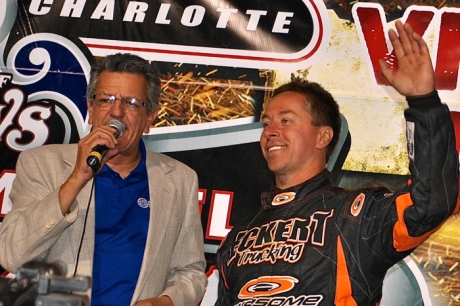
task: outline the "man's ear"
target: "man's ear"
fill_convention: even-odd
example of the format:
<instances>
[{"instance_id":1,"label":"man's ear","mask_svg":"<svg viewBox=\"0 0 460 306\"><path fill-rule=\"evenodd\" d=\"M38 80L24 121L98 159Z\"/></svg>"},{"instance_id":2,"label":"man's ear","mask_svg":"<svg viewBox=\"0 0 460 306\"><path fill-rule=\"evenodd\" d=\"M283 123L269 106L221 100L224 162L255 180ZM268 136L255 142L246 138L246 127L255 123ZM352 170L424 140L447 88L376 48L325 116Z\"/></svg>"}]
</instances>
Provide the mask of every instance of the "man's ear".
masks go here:
<instances>
[{"instance_id":1,"label":"man's ear","mask_svg":"<svg viewBox=\"0 0 460 306\"><path fill-rule=\"evenodd\" d=\"M332 140L333 136L333 129L329 126L323 126L319 128L319 138L317 144L317 145L319 149L326 148Z\"/></svg>"},{"instance_id":2,"label":"man's ear","mask_svg":"<svg viewBox=\"0 0 460 306\"><path fill-rule=\"evenodd\" d=\"M150 128L153 122L157 117L159 112L159 108L158 108L154 111L153 111L149 114L148 115L146 125L144 129L144 133L147 134L150 130Z\"/></svg>"}]
</instances>

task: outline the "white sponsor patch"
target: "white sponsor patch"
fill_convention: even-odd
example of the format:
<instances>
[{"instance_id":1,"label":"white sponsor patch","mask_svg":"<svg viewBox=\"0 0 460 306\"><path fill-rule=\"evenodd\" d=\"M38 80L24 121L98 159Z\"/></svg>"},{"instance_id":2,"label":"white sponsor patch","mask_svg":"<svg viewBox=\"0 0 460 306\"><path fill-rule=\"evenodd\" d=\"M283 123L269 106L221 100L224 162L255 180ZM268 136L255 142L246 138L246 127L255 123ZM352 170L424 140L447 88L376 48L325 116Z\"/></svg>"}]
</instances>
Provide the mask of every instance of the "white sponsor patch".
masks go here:
<instances>
[{"instance_id":1,"label":"white sponsor patch","mask_svg":"<svg viewBox=\"0 0 460 306\"><path fill-rule=\"evenodd\" d=\"M408 155L411 160L414 160L415 153L414 134L415 130L415 126L414 122L411 122L407 121L406 124L406 129L407 143Z\"/></svg>"},{"instance_id":2,"label":"white sponsor patch","mask_svg":"<svg viewBox=\"0 0 460 306\"><path fill-rule=\"evenodd\" d=\"M137 201L137 204L142 208L149 208L150 206L150 201L147 201L147 200L143 198L139 198Z\"/></svg>"}]
</instances>

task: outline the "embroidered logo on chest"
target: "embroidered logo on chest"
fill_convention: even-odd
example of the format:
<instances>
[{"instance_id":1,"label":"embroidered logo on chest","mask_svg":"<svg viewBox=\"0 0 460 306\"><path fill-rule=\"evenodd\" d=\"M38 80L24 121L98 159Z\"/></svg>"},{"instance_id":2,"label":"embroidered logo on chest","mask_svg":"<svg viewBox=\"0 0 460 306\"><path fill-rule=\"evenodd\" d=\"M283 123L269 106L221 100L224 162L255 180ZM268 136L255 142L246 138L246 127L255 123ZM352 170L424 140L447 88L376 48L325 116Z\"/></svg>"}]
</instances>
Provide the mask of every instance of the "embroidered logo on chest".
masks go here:
<instances>
[{"instance_id":1,"label":"embroidered logo on chest","mask_svg":"<svg viewBox=\"0 0 460 306\"><path fill-rule=\"evenodd\" d=\"M275 206L284 204L289 202L295 199L296 193L294 192L287 192L279 194L273 199L273 200L271 204Z\"/></svg>"}]
</instances>

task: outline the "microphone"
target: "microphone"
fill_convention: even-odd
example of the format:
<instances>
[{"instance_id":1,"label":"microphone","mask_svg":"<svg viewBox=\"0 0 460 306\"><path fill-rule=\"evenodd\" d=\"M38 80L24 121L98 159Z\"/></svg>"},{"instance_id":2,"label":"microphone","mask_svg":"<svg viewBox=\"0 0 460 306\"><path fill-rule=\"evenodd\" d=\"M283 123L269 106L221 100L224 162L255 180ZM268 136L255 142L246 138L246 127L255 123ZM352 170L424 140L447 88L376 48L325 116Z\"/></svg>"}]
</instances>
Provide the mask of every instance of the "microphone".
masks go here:
<instances>
[{"instance_id":1,"label":"microphone","mask_svg":"<svg viewBox=\"0 0 460 306\"><path fill-rule=\"evenodd\" d=\"M88 166L90 166L93 170L95 172L98 170L101 164L102 160L106 153L107 153L108 149L105 145L96 145L92 150L92 151L89 155L86 160ZM115 138L119 138L120 137L124 134L125 128L124 124L120 121L116 119L113 119L108 122L107 121L107 125L115 129Z\"/></svg>"}]
</instances>

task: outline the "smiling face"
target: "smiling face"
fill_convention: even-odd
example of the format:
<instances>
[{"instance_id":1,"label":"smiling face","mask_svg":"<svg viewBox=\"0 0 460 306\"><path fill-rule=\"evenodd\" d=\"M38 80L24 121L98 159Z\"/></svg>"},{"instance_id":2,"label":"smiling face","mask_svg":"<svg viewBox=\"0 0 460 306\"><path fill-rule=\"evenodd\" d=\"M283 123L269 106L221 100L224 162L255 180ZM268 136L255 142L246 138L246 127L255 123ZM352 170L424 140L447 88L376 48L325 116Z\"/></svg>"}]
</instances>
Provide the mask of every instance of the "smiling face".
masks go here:
<instances>
[{"instance_id":1,"label":"smiling face","mask_svg":"<svg viewBox=\"0 0 460 306\"><path fill-rule=\"evenodd\" d=\"M92 103L88 102L89 122L95 128L106 124L110 119L119 119L125 126L125 132L118 140L119 155L123 155L127 156L137 154L139 141L143 134L148 132L153 121L156 117L159 111L155 111L149 114L146 107L141 107L135 111L126 109L122 107L121 103L118 99L110 109L102 109L94 102ZM147 81L141 74L122 73L118 73L103 71L100 75L96 86L95 93L105 93L109 95L113 95L118 98L127 97L139 99L143 101L147 101L146 91L147 89Z\"/></svg>"},{"instance_id":2,"label":"smiling face","mask_svg":"<svg viewBox=\"0 0 460 306\"><path fill-rule=\"evenodd\" d=\"M263 127L263 131L260 138L260 143L263 154L268 164L269 169L275 174L277 187L284 188L290 187L298 184L314 176L323 170L326 164L326 148L332 137L333 132L331 128L327 126L312 126L313 118L307 110L306 98L301 94L297 92L288 91L280 94L272 98L267 105L262 118Z\"/></svg>"}]
</instances>

